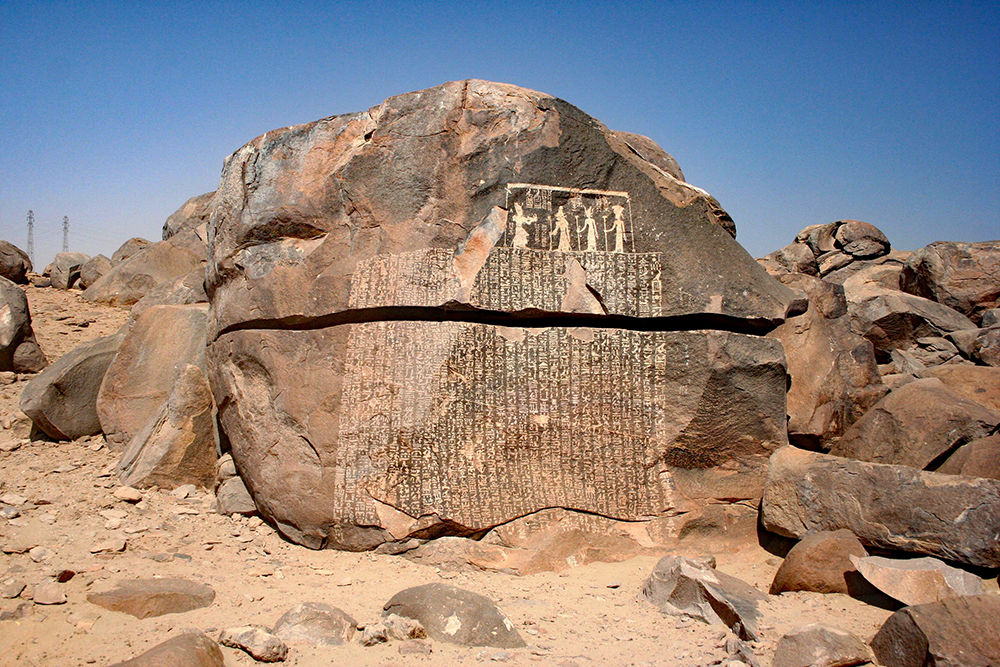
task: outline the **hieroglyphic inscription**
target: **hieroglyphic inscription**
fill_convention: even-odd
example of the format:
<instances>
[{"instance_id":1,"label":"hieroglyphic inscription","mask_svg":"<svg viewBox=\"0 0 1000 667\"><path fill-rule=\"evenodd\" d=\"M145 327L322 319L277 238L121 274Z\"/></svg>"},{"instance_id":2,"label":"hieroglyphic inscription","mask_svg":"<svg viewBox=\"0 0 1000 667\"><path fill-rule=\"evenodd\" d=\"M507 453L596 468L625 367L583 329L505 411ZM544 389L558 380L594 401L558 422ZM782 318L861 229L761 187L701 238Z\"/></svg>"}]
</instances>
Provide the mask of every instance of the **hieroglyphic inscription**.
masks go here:
<instances>
[{"instance_id":1,"label":"hieroglyphic inscription","mask_svg":"<svg viewBox=\"0 0 1000 667\"><path fill-rule=\"evenodd\" d=\"M507 232L502 244L510 247L563 252L606 252L617 253L634 252L634 245L630 198L627 192L559 187L539 184L511 183L506 186L506 208L509 212Z\"/></svg>"},{"instance_id":2,"label":"hieroglyphic inscription","mask_svg":"<svg viewBox=\"0 0 1000 667\"><path fill-rule=\"evenodd\" d=\"M358 484L374 497L416 516L432 513L471 526L481 526L546 507L581 508L611 517L633 519L657 514L670 505L669 491L658 485L656 453L675 426L664 421L664 406L676 407L697 399L704 378L672 375L670 369L684 368L704 338L692 334L593 329L590 336L578 336L566 328L513 329L470 323L385 321L353 325L348 350L340 439L341 457L356 469L345 473L345 493ZM345 496L343 503L351 506L358 498Z\"/></svg>"}]
</instances>

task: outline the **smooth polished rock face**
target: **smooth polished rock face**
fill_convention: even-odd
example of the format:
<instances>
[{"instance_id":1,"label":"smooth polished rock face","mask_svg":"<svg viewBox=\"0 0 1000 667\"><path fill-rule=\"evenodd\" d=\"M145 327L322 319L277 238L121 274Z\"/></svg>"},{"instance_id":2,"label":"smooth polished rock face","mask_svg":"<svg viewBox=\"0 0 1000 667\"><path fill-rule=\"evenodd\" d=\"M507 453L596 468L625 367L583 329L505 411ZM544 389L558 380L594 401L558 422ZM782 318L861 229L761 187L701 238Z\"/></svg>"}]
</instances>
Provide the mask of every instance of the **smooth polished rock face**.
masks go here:
<instances>
[{"instance_id":1,"label":"smooth polished rock face","mask_svg":"<svg viewBox=\"0 0 1000 667\"><path fill-rule=\"evenodd\" d=\"M406 536L469 535L548 507L562 507L625 520L650 520L694 500L759 498L768 454L785 442L785 366L780 344L758 336L805 307L797 293L771 279L726 231L731 222L714 199L662 167L664 156L645 145L648 162L623 137L561 100L512 86L467 80L393 98L369 111L267 133L237 151L226 161L210 224L210 258L206 284L214 318L208 355L212 386L234 459L259 509L292 539L309 546L366 549Z\"/></svg>"}]
</instances>

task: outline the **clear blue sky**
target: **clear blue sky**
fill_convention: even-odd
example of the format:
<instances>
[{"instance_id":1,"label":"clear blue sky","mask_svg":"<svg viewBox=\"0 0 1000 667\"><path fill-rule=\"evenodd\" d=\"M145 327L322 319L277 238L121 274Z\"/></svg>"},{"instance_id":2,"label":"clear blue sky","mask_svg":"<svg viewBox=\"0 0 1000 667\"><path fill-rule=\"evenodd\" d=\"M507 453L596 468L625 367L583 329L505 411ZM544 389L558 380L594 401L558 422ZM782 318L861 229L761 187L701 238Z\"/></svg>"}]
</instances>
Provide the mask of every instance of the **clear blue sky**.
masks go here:
<instances>
[{"instance_id":1,"label":"clear blue sky","mask_svg":"<svg viewBox=\"0 0 1000 667\"><path fill-rule=\"evenodd\" d=\"M713 193L738 223L740 242L757 257L788 243L801 227L851 217L879 225L897 248L912 249L936 240L1000 239L1000 3L745 3L737 2L567 3L195 2L145 3L23 2L0 0L0 235L24 248L26 211L36 213L36 261L40 268L60 249L62 215L71 217L71 249L108 255L132 235L158 240L163 220L190 196L216 189L223 157L265 130L370 107L391 95L468 77L515 83L564 98L614 128L647 134L677 158L689 181Z\"/></svg>"}]
</instances>

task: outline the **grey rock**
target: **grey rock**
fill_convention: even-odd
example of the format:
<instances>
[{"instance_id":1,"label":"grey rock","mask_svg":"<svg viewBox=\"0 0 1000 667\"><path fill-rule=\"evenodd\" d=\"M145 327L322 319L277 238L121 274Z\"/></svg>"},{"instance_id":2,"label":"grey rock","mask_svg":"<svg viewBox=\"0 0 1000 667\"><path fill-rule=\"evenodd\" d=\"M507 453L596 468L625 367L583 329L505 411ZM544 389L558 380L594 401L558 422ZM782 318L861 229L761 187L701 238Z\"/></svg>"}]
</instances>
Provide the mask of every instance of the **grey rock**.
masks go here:
<instances>
[{"instance_id":1,"label":"grey rock","mask_svg":"<svg viewBox=\"0 0 1000 667\"><path fill-rule=\"evenodd\" d=\"M108 272L113 268L113 264L111 260L102 254L92 257L83 264L80 269L79 285L83 290L95 283L99 278Z\"/></svg>"},{"instance_id":2,"label":"grey rock","mask_svg":"<svg viewBox=\"0 0 1000 667\"><path fill-rule=\"evenodd\" d=\"M119 582L114 588L107 591L92 592L87 595L87 601L110 610L126 613L141 619L173 613L179 613L212 605L216 593L210 586L189 580L177 578L163 578L159 579L138 579Z\"/></svg>"},{"instance_id":3,"label":"grey rock","mask_svg":"<svg viewBox=\"0 0 1000 667\"><path fill-rule=\"evenodd\" d=\"M0 276L15 283L24 284L28 282L27 277L27 273L33 270L32 264L30 259L26 253L14 245L6 241L0 241Z\"/></svg>"},{"instance_id":4,"label":"grey rock","mask_svg":"<svg viewBox=\"0 0 1000 667\"><path fill-rule=\"evenodd\" d=\"M920 553L977 566L1000 567L1000 546L995 537L1000 531L1000 516L993 510L1000 501L1000 481L924 472L908 466L868 463L786 447L772 455L760 518L766 529L785 536L801 538L811 531L849 529L866 546Z\"/></svg>"},{"instance_id":5,"label":"grey rock","mask_svg":"<svg viewBox=\"0 0 1000 667\"><path fill-rule=\"evenodd\" d=\"M190 198L176 211L168 217L163 226L162 235L164 241L183 231L196 229L208 222L212 212L215 191Z\"/></svg>"},{"instance_id":6,"label":"grey rock","mask_svg":"<svg viewBox=\"0 0 1000 667\"><path fill-rule=\"evenodd\" d=\"M301 643L317 646L338 646L349 642L353 637L357 629L356 621L340 609L323 603L307 602L295 606L284 613L273 628L273 634L288 644Z\"/></svg>"},{"instance_id":7,"label":"grey rock","mask_svg":"<svg viewBox=\"0 0 1000 667\"><path fill-rule=\"evenodd\" d=\"M50 270L50 278L52 287L63 290L67 290L74 286L80 277L81 267L91 258L87 255L79 252L61 252L56 255Z\"/></svg>"},{"instance_id":8,"label":"grey rock","mask_svg":"<svg viewBox=\"0 0 1000 667\"><path fill-rule=\"evenodd\" d=\"M33 373L42 370L47 362L38 345L31 324L31 319L27 299L23 290L12 282L0 276L0 312L3 316L0 320L0 371L24 373Z\"/></svg>"},{"instance_id":9,"label":"grey rock","mask_svg":"<svg viewBox=\"0 0 1000 667\"><path fill-rule=\"evenodd\" d=\"M21 395L20 409L48 436L58 440L71 440L100 433L101 425L97 412L97 397L106 372L116 356L124 335L119 333L114 335L98 338L75 348L40 373L28 383Z\"/></svg>"},{"instance_id":10,"label":"grey rock","mask_svg":"<svg viewBox=\"0 0 1000 667\"><path fill-rule=\"evenodd\" d=\"M219 514L228 515L236 514L249 515L257 513L257 507L243 481L239 476L230 477L220 485L216 493L217 510Z\"/></svg>"},{"instance_id":11,"label":"grey rock","mask_svg":"<svg viewBox=\"0 0 1000 667\"><path fill-rule=\"evenodd\" d=\"M225 629L221 632L219 642L224 646L241 649L251 655L255 660L263 662L277 662L284 661L288 653L288 646L263 626L248 625Z\"/></svg>"},{"instance_id":12,"label":"grey rock","mask_svg":"<svg viewBox=\"0 0 1000 667\"><path fill-rule=\"evenodd\" d=\"M518 648L526 645L512 623L491 600L475 593L441 583L433 583L400 591L384 605L383 618L393 614L418 621L431 639L448 643L470 646L486 646L500 648Z\"/></svg>"},{"instance_id":13,"label":"grey rock","mask_svg":"<svg viewBox=\"0 0 1000 667\"><path fill-rule=\"evenodd\" d=\"M161 643L136 657L116 664L111 667L224 667L225 663L224 655L216 642L200 632L189 632Z\"/></svg>"},{"instance_id":14,"label":"grey rock","mask_svg":"<svg viewBox=\"0 0 1000 667\"><path fill-rule=\"evenodd\" d=\"M1000 325L1000 308L991 308L982 311L980 325L984 328Z\"/></svg>"},{"instance_id":15,"label":"grey rock","mask_svg":"<svg viewBox=\"0 0 1000 667\"><path fill-rule=\"evenodd\" d=\"M837 227L835 234L835 245L846 253L858 259L872 259L886 254L891 250L891 246L887 238L882 231L870 223L854 220L844 220L834 223Z\"/></svg>"},{"instance_id":16,"label":"grey rock","mask_svg":"<svg viewBox=\"0 0 1000 667\"><path fill-rule=\"evenodd\" d=\"M904 560L872 556L864 557L851 556L851 561L863 577L884 593L906 605L917 605L933 602L952 597L984 594L982 580L975 575L950 566L937 559L928 557Z\"/></svg>"},{"instance_id":17,"label":"grey rock","mask_svg":"<svg viewBox=\"0 0 1000 667\"><path fill-rule=\"evenodd\" d=\"M665 614L692 617L711 624L727 625L741 640L760 641L758 625L759 610L757 605L767 597L753 587L739 579L680 556L665 556L658 563L644 584L641 595L659 608Z\"/></svg>"},{"instance_id":18,"label":"grey rock","mask_svg":"<svg viewBox=\"0 0 1000 667\"><path fill-rule=\"evenodd\" d=\"M865 643L851 633L829 626L814 624L792 630L778 641L771 667L851 667L872 661L872 651Z\"/></svg>"},{"instance_id":19,"label":"grey rock","mask_svg":"<svg viewBox=\"0 0 1000 667\"><path fill-rule=\"evenodd\" d=\"M982 364L994 367L1000 367L1000 326L996 326L986 329L981 329L972 343L972 358Z\"/></svg>"},{"instance_id":20,"label":"grey rock","mask_svg":"<svg viewBox=\"0 0 1000 667\"><path fill-rule=\"evenodd\" d=\"M135 237L128 240L119 247L113 254L111 260L113 265L117 265L137 254L152 244L152 242L140 237Z\"/></svg>"},{"instance_id":21,"label":"grey rock","mask_svg":"<svg viewBox=\"0 0 1000 667\"><path fill-rule=\"evenodd\" d=\"M121 262L84 291L83 297L91 302L117 306L132 306L158 285L174 280L204 266L208 249L194 231L185 231L168 240L152 244Z\"/></svg>"}]
</instances>

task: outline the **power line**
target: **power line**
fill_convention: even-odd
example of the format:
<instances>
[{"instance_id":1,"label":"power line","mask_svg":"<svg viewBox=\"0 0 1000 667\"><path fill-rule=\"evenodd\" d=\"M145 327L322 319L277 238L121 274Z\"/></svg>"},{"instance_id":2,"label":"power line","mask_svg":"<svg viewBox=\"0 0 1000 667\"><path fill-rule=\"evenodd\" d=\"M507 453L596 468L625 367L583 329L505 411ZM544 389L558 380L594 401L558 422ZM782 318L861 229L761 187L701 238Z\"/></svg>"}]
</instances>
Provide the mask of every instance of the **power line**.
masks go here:
<instances>
[{"instance_id":1,"label":"power line","mask_svg":"<svg viewBox=\"0 0 1000 667\"><path fill-rule=\"evenodd\" d=\"M27 253L33 265L35 260L34 255L34 215L33 210L29 210L27 216Z\"/></svg>"},{"instance_id":2,"label":"power line","mask_svg":"<svg viewBox=\"0 0 1000 667\"><path fill-rule=\"evenodd\" d=\"M68 252L69 248L69 223L68 216L64 216L63 221L63 237L62 252Z\"/></svg>"}]
</instances>

